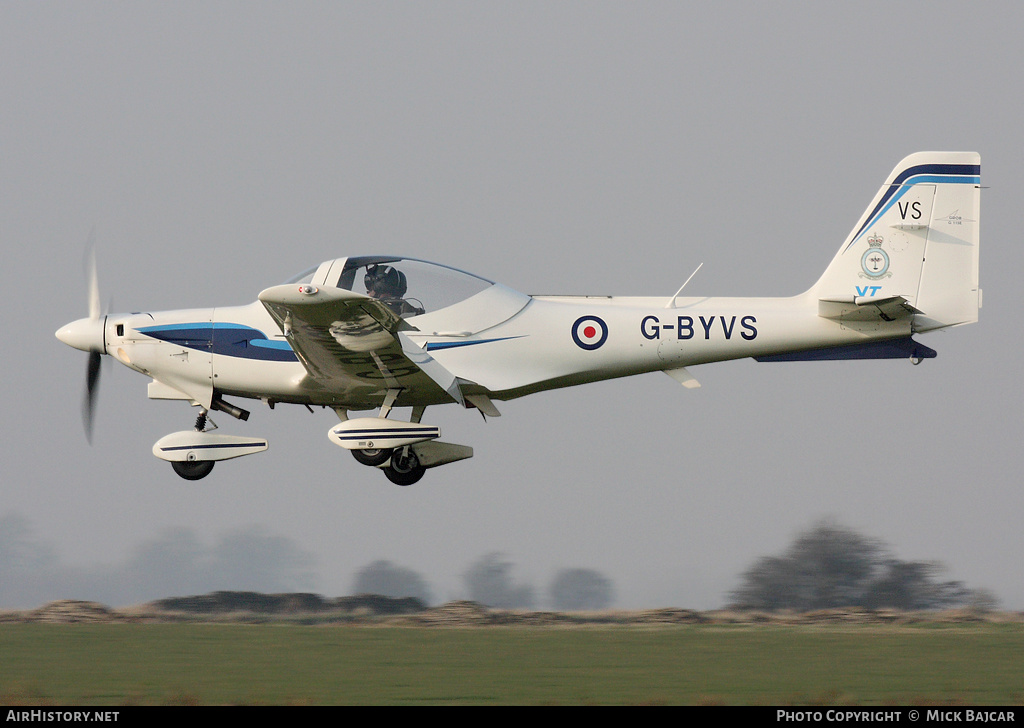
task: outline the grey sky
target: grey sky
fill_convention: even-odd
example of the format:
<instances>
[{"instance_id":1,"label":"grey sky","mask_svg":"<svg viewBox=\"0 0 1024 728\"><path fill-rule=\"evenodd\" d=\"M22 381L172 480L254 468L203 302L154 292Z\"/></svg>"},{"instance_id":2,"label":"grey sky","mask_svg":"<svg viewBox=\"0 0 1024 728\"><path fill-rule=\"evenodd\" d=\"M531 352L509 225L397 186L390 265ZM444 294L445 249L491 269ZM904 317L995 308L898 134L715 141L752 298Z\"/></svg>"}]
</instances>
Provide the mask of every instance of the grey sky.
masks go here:
<instances>
[{"instance_id":1,"label":"grey sky","mask_svg":"<svg viewBox=\"0 0 1024 728\"><path fill-rule=\"evenodd\" d=\"M6 2L0 5L0 280L9 337L3 373L5 423L0 514L18 513L67 564L119 563L168 528L187 528L206 544L248 527L289 539L316 559L317 591L345 594L357 569L380 558L423 573L439 600L464 596L461 574L482 554L499 550L517 565L516 577L542 588L561 567L597 568L613 580L619 606L717 607L755 557L781 551L798 531L827 516L889 543L903 560L939 559L970 586L991 588L1008 608L1024 608L1017 562L1022 549L1020 314L1018 198L1024 186L1024 60L1019 37L1024 11L1018 3L483 3L102 3ZM52 337L59 325L86 314L81 250L95 225L103 296L121 311L249 303L260 290L325 259L352 254L398 253L454 265L530 293L671 295L701 261L705 265L686 290L691 295L792 295L813 284L892 167L907 153L929 149L977 150L983 155L982 284L986 294L979 324L921 338L940 355L916 368L901 361L761 364L748 360L693 369L703 388L689 391L659 374L546 393L499 405L504 417L488 422L454 407L427 410L448 440L474 446L475 458L430 472L412 488L397 488L326 440L333 412L255 406L248 424L216 417L222 430L268 437L270 452L222 464L204 482L186 483L150 454L153 441L191 425L195 413L180 403L148 401L145 378L115 365L104 370L93 447L86 444L78 416L87 358Z\"/></svg>"}]
</instances>

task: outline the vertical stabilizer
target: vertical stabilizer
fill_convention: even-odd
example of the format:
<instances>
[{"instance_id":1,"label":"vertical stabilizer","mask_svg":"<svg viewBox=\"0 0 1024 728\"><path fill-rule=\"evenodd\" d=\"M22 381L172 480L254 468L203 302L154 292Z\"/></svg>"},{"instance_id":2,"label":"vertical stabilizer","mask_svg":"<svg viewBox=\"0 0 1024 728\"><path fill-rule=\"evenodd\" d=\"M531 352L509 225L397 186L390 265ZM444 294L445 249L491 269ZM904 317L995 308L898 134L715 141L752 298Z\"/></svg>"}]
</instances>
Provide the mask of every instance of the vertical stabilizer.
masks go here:
<instances>
[{"instance_id":1,"label":"vertical stabilizer","mask_svg":"<svg viewBox=\"0 0 1024 728\"><path fill-rule=\"evenodd\" d=\"M980 155L973 152L922 152L908 156L896 166L811 292L820 300L864 303L900 296L920 312L915 318L914 330L924 331L977 321L980 301L979 278Z\"/></svg>"}]
</instances>

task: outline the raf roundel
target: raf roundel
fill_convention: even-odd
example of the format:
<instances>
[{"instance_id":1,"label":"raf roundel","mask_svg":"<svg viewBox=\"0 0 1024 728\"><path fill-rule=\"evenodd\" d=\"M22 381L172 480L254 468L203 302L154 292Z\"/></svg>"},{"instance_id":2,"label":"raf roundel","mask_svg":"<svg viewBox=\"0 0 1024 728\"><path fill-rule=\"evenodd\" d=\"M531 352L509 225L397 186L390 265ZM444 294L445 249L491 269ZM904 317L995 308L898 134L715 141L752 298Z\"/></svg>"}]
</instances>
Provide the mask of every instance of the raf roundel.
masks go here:
<instances>
[{"instance_id":1,"label":"raf roundel","mask_svg":"<svg viewBox=\"0 0 1024 728\"><path fill-rule=\"evenodd\" d=\"M608 327L603 320L595 316L583 316L576 320L571 329L572 338L575 344L585 350L596 350L604 344L608 336Z\"/></svg>"}]
</instances>

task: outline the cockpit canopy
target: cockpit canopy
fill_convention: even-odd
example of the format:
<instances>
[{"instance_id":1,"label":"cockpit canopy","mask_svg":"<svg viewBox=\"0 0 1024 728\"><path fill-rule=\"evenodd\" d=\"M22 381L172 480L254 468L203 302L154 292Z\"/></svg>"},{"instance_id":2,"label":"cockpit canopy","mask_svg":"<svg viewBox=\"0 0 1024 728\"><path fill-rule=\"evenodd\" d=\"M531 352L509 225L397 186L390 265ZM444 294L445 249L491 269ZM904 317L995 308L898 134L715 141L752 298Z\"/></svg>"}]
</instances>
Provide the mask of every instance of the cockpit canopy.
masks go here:
<instances>
[{"instance_id":1,"label":"cockpit canopy","mask_svg":"<svg viewBox=\"0 0 1024 728\"><path fill-rule=\"evenodd\" d=\"M357 256L328 261L291 279L287 283L306 283L321 287L337 287L384 301L395 313L424 331L441 331L453 326L463 335L497 324L515 314L528 303L529 297L483 278L451 267L417 259L392 256Z\"/></svg>"},{"instance_id":2,"label":"cockpit canopy","mask_svg":"<svg viewBox=\"0 0 1024 728\"><path fill-rule=\"evenodd\" d=\"M286 283L304 283L341 288L384 300L406 302L409 316L445 308L473 296L491 286L493 282L451 267L415 259L390 256L359 256L328 261L291 279Z\"/></svg>"}]
</instances>

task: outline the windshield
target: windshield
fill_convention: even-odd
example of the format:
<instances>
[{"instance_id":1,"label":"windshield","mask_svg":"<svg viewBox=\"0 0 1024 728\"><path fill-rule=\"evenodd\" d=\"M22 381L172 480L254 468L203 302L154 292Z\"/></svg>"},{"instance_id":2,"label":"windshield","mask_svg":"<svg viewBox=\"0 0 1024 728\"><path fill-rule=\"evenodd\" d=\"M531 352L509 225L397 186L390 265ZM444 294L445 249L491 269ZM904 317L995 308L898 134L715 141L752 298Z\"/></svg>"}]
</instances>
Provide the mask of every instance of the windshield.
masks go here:
<instances>
[{"instance_id":1,"label":"windshield","mask_svg":"<svg viewBox=\"0 0 1024 728\"><path fill-rule=\"evenodd\" d=\"M284 284L293 284L300 283L298 284L310 283L314 274L318 269L319 266L314 266L284 281Z\"/></svg>"},{"instance_id":2,"label":"windshield","mask_svg":"<svg viewBox=\"0 0 1024 728\"><path fill-rule=\"evenodd\" d=\"M356 292L384 301L398 316L415 316L447 307L466 299L492 286L493 282L454 268L415 259L381 256L367 257L348 258L338 281L338 287Z\"/></svg>"}]
</instances>

